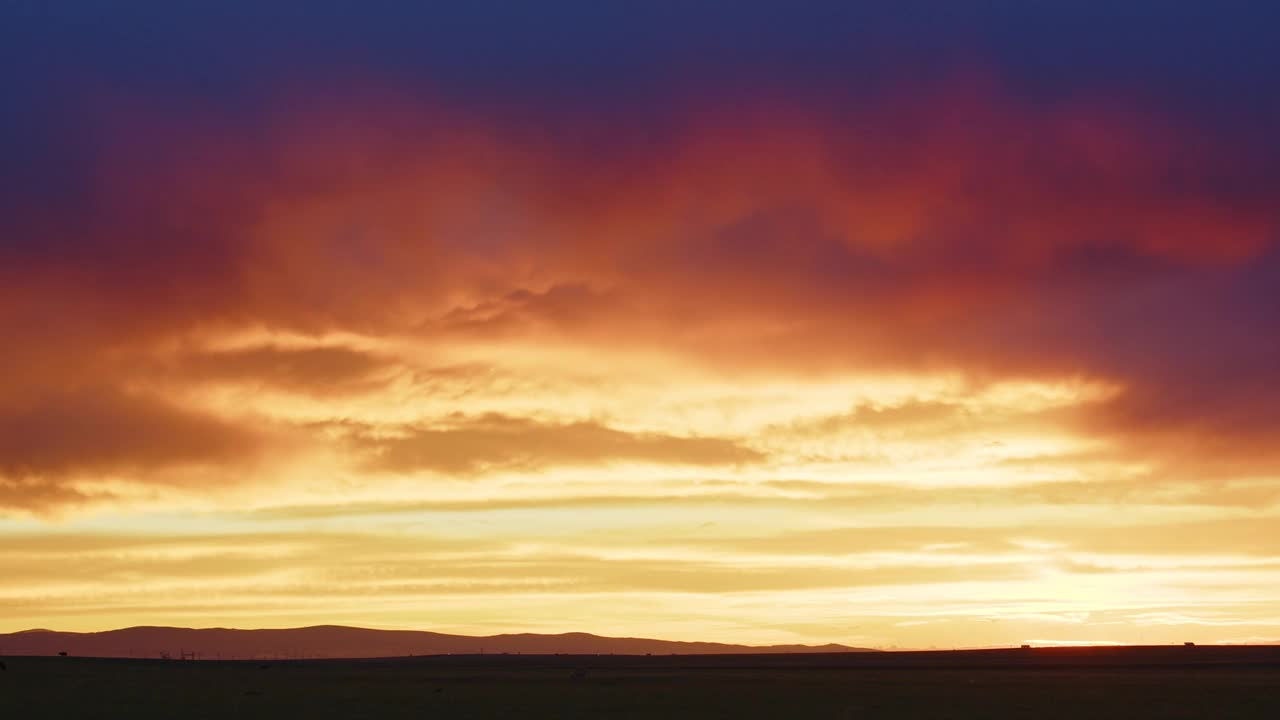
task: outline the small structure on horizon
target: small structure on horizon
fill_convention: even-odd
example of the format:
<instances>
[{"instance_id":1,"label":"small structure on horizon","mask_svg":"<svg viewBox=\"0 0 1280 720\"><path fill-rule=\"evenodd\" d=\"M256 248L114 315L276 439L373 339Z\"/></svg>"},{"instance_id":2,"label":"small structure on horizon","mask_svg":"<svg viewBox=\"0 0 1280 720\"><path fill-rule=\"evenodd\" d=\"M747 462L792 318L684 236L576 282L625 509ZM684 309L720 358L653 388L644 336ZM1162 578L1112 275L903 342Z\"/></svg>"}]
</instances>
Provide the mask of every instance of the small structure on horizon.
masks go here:
<instances>
[{"instance_id":1,"label":"small structure on horizon","mask_svg":"<svg viewBox=\"0 0 1280 720\"><path fill-rule=\"evenodd\" d=\"M1032 646L1029 644L1022 644L1020 649L1031 649Z\"/></svg>"},{"instance_id":2,"label":"small structure on horizon","mask_svg":"<svg viewBox=\"0 0 1280 720\"><path fill-rule=\"evenodd\" d=\"M1184 642L1184 647L1195 647L1195 643L1193 642Z\"/></svg>"}]
</instances>

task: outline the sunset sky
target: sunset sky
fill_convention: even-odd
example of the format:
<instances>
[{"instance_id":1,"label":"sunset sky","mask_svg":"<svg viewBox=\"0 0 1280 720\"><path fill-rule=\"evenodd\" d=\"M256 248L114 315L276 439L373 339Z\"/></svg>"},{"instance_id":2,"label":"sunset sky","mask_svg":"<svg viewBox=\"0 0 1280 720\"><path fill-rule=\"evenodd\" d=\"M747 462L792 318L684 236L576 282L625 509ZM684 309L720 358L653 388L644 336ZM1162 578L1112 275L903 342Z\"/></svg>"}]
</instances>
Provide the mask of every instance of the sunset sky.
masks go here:
<instances>
[{"instance_id":1,"label":"sunset sky","mask_svg":"<svg viewBox=\"0 0 1280 720\"><path fill-rule=\"evenodd\" d=\"M9 0L0 12L0 629L102 630L133 625L288 627L326 623L475 634L578 631L684 640L917 647L1022 643L1280 642L1280 9L1261 2L924 1L220 2Z\"/></svg>"}]
</instances>

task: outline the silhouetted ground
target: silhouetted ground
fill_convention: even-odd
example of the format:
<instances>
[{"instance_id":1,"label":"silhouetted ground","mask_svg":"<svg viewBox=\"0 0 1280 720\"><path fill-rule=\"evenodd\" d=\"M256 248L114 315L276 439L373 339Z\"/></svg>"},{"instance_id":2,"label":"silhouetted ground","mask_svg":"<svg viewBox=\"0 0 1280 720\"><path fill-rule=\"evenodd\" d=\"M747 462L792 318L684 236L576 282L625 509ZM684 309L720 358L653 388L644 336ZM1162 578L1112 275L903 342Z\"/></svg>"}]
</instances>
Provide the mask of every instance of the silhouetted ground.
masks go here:
<instances>
[{"instance_id":1,"label":"silhouetted ground","mask_svg":"<svg viewBox=\"0 0 1280 720\"><path fill-rule=\"evenodd\" d=\"M752 718L1065 718L1091 720L1114 718L1280 718L1280 669L1275 650L1213 654L1213 648L1177 648L1135 653L1064 651L1015 651L996 653L903 653L813 656L628 657L624 656L457 656L366 661L198 662L41 657L4 659L9 669L0 675L0 718L179 718L265 718L295 720L330 718Z\"/></svg>"}]
</instances>

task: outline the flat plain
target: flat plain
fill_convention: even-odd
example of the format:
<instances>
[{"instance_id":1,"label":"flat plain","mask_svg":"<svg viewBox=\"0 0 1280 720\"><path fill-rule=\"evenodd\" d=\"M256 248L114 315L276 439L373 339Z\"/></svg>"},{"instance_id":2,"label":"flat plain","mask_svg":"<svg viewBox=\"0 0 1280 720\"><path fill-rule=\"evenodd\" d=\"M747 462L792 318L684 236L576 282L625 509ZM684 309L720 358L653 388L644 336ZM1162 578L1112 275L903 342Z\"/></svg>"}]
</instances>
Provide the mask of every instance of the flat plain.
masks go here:
<instances>
[{"instance_id":1,"label":"flat plain","mask_svg":"<svg viewBox=\"0 0 1280 720\"><path fill-rule=\"evenodd\" d=\"M440 656L376 660L192 661L42 657L9 657L0 678L0 718L126 718L149 719L262 718L304 720L331 718L879 718L1280 718L1280 648L1233 652L1210 648L1162 648L1141 652L1059 650L761 656Z\"/></svg>"}]
</instances>

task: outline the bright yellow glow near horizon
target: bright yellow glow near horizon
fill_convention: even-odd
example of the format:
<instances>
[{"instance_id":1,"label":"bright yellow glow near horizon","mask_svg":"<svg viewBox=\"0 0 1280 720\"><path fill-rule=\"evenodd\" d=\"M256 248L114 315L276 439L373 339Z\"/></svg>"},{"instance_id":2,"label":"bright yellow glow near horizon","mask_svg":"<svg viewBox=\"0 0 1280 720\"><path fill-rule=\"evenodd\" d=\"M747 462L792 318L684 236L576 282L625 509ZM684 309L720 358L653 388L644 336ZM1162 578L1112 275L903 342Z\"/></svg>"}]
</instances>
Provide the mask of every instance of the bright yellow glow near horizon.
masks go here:
<instances>
[{"instance_id":1,"label":"bright yellow glow near horizon","mask_svg":"<svg viewBox=\"0 0 1280 720\"><path fill-rule=\"evenodd\" d=\"M572 348L481 352L474 347L418 353L407 342L381 343L350 338L309 343L257 338L206 346L201 352L296 352L337 347L383 353L395 360L365 384L336 394L231 375L178 383L163 372L142 380L137 392L161 393L195 411L261 428L271 450L228 468L171 466L143 487L121 476L84 476L74 487L110 500L0 522L0 631L40 627L88 631L140 624L270 627L337 623L467 633L588 631L602 634L750 643L837 643L879 647L979 646L1018 643L1259 641L1280 635L1280 613L1264 591L1280 580L1275 559L1256 538L1276 538L1271 509L1216 496L1191 483L1131 484L1146 469L1076 418L1123 389L1099 380L972 382L953 374L816 375L716 370L666 357L597 351L594 364Z\"/></svg>"}]
</instances>

